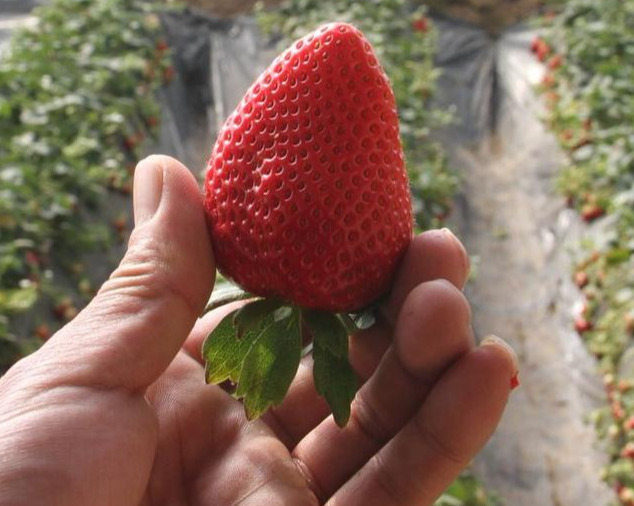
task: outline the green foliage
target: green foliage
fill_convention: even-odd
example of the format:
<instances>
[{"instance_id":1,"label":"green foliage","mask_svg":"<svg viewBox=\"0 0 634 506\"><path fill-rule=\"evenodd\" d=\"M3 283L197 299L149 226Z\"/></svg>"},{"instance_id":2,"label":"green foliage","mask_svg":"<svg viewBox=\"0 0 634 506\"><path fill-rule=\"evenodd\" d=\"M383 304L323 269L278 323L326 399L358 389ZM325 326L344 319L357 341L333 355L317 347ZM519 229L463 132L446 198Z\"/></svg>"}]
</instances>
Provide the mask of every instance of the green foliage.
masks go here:
<instances>
[{"instance_id":1,"label":"green foliage","mask_svg":"<svg viewBox=\"0 0 634 506\"><path fill-rule=\"evenodd\" d=\"M606 473L606 478L615 485L622 499L628 495L634 496L634 476L631 472L631 457L623 452L628 443L634 443L634 425L626 423L634 414L634 395L631 390L634 379L634 366L631 360L634 341L634 126L634 0L570 0L563 7L550 30L547 41L555 53L562 54L561 65L553 65L554 55L545 60L551 69L542 87L549 110L548 121L568 155L568 164L560 180L560 187L572 204L579 209L587 222L604 213L609 215L595 240L586 242L587 257L578 264L577 271L586 301L578 317L582 323L587 322L590 328L582 333L589 348L599 360L601 369L606 376L606 387L611 406L595 417L600 429L610 440L612 462Z\"/></svg>"},{"instance_id":2,"label":"green foliage","mask_svg":"<svg viewBox=\"0 0 634 506\"><path fill-rule=\"evenodd\" d=\"M280 302L268 299L258 299L227 315L206 339L203 346L202 355L206 362L206 383L217 384L229 381L237 386L235 396L243 399L247 418L252 419L259 417L271 407L281 403L297 371L301 355L301 321L299 309L282 306Z\"/></svg>"},{"instance_id":3,"label":"green foliage","mask_svg":"<svg viewBox=\"0 0 634 506\"><path fill-rule=\"evenodd\" d=\"M90 219L110 189L129 194L131 172L137 157L138 144L155 130L159 111L153 92L163 81L163 73L168 64L165 51L157 45L159 22L148 1L117 0L55 0L36 10L37 25L15 33L0 68L0 265L0 340L9 339L9 317L29 309L46 293L58 293L52 267L61 264L67 275L81 284L77 275L81 268L78 262L83 253L106 248L111 244L113 234L107 227L94 225ZM0 370L9 363L5 360L0 360Z\"/></svg>"},{"instance_id":4,"label":"green foliage","mask_svg":"<svg viewBox=\"0 0 634 506\"><path fill-rule=\"evenodd\" d=\"M459 479L455 480L446 492L435 504L435 506L501 506L501 502L496 496L486 492L482 486L470 472L464 472Z\"/></svg>"},{"instance_id":5,"label":"green foliage","mask_svg":"<svg viewBox=\"0 0 634 506\"><path fill-rule=\"evenodd\" d=\"M297 371L305 331L309 330L314 346L314 374L317 390L327 401L338 424L344 427L350 415L350 405L358 388L358 380L348 361L348 334L341 320L334 314L306 310L286 305L277 299L258 299L247 304L227 315L205 340L202 353L206 363L206 382L213 384L221 384L228 381L237 387L235 396L244 399L245 410L249 419L254 419L282 401ZM234 300L241 300L242 294L234 291Z\"/></svg>"},{"instance_id":6,"label":"green foliage","mask_svg":"<svg viewBox=\"0 0 634 506\"><path fill-rule=\"evenodd\" d=\"M440 145L430 139L430 133L450 120L448 113L426 107L433 92L438 73L433 61L436 44L436 32L431 22L426 16L426 9L405 0L377 0L360 2L356 0L292 0L284 3L277 9L260 13L259 19L264 32L270 35L283 37L282 45L286 46L293 40L305 35L325 22L338 21L349 22L361 29L372 44L390 80L395 93L400 118L401 136L405 152L411 182L415 213L419 227L425 229L436 226L449 213L457 182L455 175L448 171L445 154Z\"/></svg>"},{"instance_id":7,"label":"green foliage","mask_svg":"<svg viewBox=\"0 0 634 506\"><path fill-rule=\"evenodd\" d=\"M313 341L313 375L317 392L326 399L332 410L335 421L339 426L344 427L349 420L351 403L354 398L358 388L358 379L348 360L348 333L342 321L334 314L312 311L303 311L304 320L310 331Z\"/></svg>"}]
</instances>

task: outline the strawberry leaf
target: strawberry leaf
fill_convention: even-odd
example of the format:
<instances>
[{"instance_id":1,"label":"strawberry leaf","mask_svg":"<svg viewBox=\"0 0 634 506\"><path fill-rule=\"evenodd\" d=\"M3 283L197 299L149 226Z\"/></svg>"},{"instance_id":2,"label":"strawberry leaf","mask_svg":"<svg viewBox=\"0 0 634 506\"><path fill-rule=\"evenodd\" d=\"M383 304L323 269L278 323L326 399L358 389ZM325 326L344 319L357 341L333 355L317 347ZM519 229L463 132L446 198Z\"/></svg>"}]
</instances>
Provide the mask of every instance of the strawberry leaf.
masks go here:
<instances>
[{"instance_id":1,"label":"strawberry leaf","mask_svg":"<svg viewBox=\"0 0 634 506\"><path fill-rule=\"evenodd\" d=\"M321 346L317 340L313 343L313 357L314 361L313 372L315 384L318 393L325 398L331 409L336 423L341 427L345 426L350 416L350 406L358 388L358 379L348 361L347 356L339 357L330 352L328 348Z\"/></svg>"},{"instance_id":2,"label":"strawberry leaf","mask_svg":"<svg viewBox=\"0 0 634 506\"><path fill-rule=\"evenodd\" d=\"M319 342L318 344L329 351L333 356L341 358L347 358L348 348L348 333L345 326L336 316L331 313L317 311L303 310L303 317L304 321L308 327L314 340Z\"/></svg>"},{"instance_id":3,"label":"strawberry leaf","mask_svg":"<svg viewBox=\"0 0 634 506\"><path fill-rule=\"evenodd\" d=\"M257 328L261 328L262 320L282 305L282 301L275 299L260 299L247 304L238 310L235 314L233 321L234 326L237 332L238 338L241 338L243 334Z\"/></svg>"},{"instance_id":4,"label":"strawberry leaf","mask_svg":"<svg viewBox=\"0 0 634 506\"><path fill-rule=\"evenodd\" d=\"M260 325L243 333L239 340L237 336L234 320L239 309L228 314L209 335L204 343L202 353L206 363L205 372L207 384L218 384L228 379L235 383L239 381L240 372L244 361L255 340L259 337L262 328L271 322L272 318L262 320Z\"/></svg>"},{"instance_id":5,"label":"strawberry leaf","mask_svg":"<svg viewBox=\"0 0 634 506\"><path fill-rule=\"evenodd\" d=\"M280 404L287 392L299 366L301 351L301 337L298 312L294 310L285 318L275 319L261 331L253 343L244 360L240 374L236 396L244 398L244 405L247 416L250 420L258 417L271 407Z\"/></svg>"},{"instance_id":6,"label":"strawberry leaf","mask_svg":"<svg viewBox=\"0 0 634 506\"><path fill-rule=\"evenodd\" d=\"M327 401L332 411L336 423L341 427L345 426L350 416L350 405L356 393L358 386L358 380L348 360L348 334L344 325L335 315L312 311L304 311L304 319L313 336L313 357L314 361L313 372L316 389Z\"/></svg>"}]
</instances>

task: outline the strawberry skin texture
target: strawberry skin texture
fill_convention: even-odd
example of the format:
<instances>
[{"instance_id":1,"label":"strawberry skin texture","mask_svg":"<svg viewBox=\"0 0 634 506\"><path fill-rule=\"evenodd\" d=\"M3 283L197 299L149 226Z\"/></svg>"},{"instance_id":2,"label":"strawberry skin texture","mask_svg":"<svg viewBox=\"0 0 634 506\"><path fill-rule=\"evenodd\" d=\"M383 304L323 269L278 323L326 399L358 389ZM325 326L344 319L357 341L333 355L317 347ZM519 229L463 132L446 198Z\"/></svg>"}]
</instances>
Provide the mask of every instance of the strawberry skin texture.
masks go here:
<instances>
[{"instance_id":1,"label":"strawberry skin texture","mask_svg":"<svg viewBox=\"0 0 634 506\"><path fill-rule=\"evenodd\" d=\"M221 129L208 163L205 187L205 211L219 271L246 290L259 296L282 298L301 307L337 312L352 311L370 304L389 288L394 272L412 236L412 212L409 186L399 134L397 109L389 81L368 41L359 30L348 24L332 22L293 44L259 77Z\"/></svg>"}]
</instances>

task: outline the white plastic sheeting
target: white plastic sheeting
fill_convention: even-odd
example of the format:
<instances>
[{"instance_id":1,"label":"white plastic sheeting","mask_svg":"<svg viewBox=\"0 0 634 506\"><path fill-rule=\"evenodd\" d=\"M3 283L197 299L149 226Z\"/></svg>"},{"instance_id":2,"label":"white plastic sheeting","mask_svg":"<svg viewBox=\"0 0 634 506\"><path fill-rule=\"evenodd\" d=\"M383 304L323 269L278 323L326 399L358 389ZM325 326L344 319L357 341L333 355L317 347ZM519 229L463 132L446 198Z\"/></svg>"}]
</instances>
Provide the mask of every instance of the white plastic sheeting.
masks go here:
<instances>
[{"instance_id":1,"label":"white plastic sheeting","mask_svg":"<svg viewBox=\"0 0 634 506\"><path fill-rule=\"evenodd\" d=\"M466 290L473 305L474 327L479 338L494 332L509 341L520 354L522 386L513 394L502 423L489 445L476 460L476 473L511 506L571 506L576 505L609 506L615 497L600 479L600 472L606 458L596 441L594 429L584 421L592 410L605 402L602 385L595 371L595 364L572 327L572 309L579 295L570 279L570 253L581 235L577 215L567 208L555 189L555 178L564 160L556 142L539 119L543 109L533 90L545 71L530 52L530 43L536 32L518 27L494 39L477 29L446 20L437 21L441 29L438 60L444 71L438 86L438 103L455 106L458 122L439 135L464 182L453 225L475 259L475 277Z\"/></svg>"}]
</instances>

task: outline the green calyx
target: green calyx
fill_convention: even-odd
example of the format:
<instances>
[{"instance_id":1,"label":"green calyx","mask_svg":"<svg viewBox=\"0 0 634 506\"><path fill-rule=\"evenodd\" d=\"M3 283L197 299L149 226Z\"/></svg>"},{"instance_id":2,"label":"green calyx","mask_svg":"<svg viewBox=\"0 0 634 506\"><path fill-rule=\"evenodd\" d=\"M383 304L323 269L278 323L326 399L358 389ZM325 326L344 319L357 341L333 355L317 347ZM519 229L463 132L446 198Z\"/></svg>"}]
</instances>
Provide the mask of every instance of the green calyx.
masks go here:
<instances>
[{"instance_id":1,"label":"green calyx","mask_svg":"<svg viewBox=\"0 0 634 506\"><path fill-rule=\"evenodd\" d=\"M331 409L336 423L341 427L345 426L350 416L350 406L358 388L358 380L348 360L348 335L373 326L374 318L371 311L355 315L331 313L300 308L282 300L259 298L236 289L228 289L214 295L210 305L212 309L237 300L251 300L226 316L205 340L202 351L203 357L206 362L205 375L207 384L218 384L229 381L237 385L234 395L243 401L247 418L252 421L283 401L296 374L303 351L308 345L312 344L314 382L318 393L325 398Z\"/></svg>"}]
</instances>

